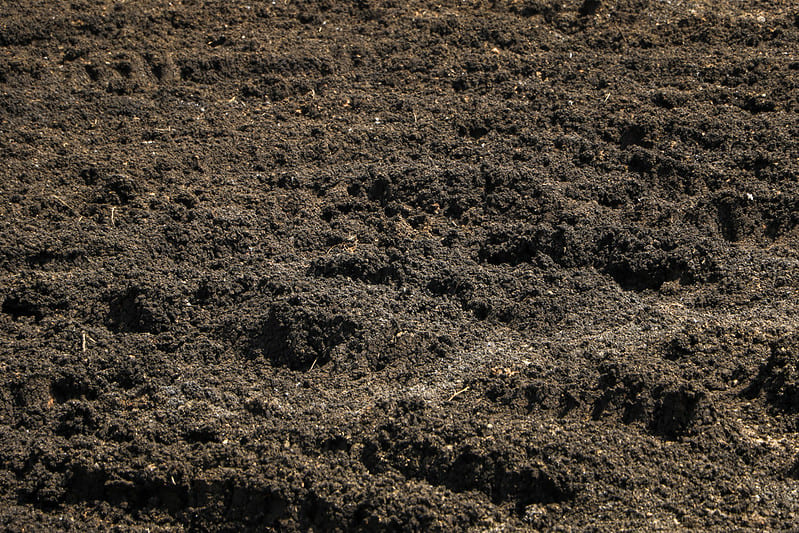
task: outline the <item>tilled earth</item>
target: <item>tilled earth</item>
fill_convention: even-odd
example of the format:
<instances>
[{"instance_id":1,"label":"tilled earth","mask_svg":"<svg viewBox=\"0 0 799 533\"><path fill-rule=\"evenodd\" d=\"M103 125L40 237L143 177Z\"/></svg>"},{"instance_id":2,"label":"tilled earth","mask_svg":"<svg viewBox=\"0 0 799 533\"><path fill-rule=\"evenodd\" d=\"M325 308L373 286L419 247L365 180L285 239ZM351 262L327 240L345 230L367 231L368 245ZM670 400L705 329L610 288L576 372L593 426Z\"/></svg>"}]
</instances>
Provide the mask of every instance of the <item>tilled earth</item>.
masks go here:
<instances>
[{"instance_id":1,"label":"tilled earth","mask_svg":"<svg viewBox=\"0 0 799 533\"><path fill-rule=\"evenodd\" d=\"M9 530L282 530L455 531L682 529L787 529L799 522L799 12L790 1L629 0L309 1L36 1L0 3L0 527Z\"/></svg>"}]
</instances>

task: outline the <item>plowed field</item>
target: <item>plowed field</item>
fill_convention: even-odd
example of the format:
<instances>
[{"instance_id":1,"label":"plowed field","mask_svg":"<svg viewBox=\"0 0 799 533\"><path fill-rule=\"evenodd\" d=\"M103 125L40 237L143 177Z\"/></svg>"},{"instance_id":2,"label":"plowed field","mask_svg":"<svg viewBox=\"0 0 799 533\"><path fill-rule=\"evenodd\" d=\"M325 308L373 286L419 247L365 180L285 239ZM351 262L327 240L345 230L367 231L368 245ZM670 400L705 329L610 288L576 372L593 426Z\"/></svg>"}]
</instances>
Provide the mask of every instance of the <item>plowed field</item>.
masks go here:
<instances>
[{"instance_id":1,"label":"plowed field","mask_svg":"<svg viewBox=\"0 0 799 533\"><path fill-rule=\"evenodd\" d=\"M669 530L789 529L799 519L799 13L791 1L622 0L312 1L34 1L0 2L0 527L10 530L386 531Z\"/></svg>"}]
</instances>

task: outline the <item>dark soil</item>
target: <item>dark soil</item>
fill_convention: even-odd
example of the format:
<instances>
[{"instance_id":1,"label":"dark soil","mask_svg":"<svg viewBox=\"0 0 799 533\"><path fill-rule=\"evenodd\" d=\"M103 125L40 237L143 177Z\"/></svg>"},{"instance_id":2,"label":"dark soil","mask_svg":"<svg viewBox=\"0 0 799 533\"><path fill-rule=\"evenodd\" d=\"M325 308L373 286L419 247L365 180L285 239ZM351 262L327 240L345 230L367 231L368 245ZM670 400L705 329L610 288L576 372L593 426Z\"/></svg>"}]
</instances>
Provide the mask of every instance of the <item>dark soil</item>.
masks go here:
<instances>
[{"instance_id":1,"label":"dark soil","mask_svg":"<svg viewBox=\"0 0 799 533\"><path fill-rule=\"evenodd\" d=\"M799 13L791 1L600 0L391 1L36 1L0 4L0 528L11 530L274 530L455 531L682 529L788 529L799 521Z\"/></svg>"}]
</instances>

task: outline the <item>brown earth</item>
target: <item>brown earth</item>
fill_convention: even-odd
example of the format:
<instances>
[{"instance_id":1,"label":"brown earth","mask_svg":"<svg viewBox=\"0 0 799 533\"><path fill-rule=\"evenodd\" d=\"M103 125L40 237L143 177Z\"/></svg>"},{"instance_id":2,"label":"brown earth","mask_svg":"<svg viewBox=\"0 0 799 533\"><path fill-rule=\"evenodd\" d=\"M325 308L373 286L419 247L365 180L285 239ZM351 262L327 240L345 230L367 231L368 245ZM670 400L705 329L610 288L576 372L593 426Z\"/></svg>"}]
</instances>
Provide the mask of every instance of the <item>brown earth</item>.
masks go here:
<instances>
[{"instance_id":1,"label":"brown earth","mask_svg":"<svg viewBox=\"0 0 799 533\"><path fill-rule=\"evenodd\" d=\"M790 1L628 0L382 2L296 1L37 1L0 4L0 527L10 530L281 530L456 531L683 529L788 529L799 521L799 183L799 12Z\"/></svg>"}]
</instances>

